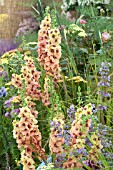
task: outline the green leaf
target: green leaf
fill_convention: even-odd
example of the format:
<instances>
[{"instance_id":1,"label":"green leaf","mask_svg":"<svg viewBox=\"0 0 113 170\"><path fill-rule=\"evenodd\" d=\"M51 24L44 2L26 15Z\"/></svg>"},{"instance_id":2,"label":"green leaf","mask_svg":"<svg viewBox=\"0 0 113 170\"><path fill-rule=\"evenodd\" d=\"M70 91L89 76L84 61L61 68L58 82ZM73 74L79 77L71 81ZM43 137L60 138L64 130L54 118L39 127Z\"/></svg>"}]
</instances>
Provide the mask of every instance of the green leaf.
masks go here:
<instances>
[{"instance_id":1,"label":"green leaf","mask_svg":"<svg viewBox=\"0 0 113 170\"><path fill-rule=\"evenodd\" d=\"M84 53L88 54L88 50L85 48L80 48L80 52L81 51Z\"/></svg>"}]
</instances>

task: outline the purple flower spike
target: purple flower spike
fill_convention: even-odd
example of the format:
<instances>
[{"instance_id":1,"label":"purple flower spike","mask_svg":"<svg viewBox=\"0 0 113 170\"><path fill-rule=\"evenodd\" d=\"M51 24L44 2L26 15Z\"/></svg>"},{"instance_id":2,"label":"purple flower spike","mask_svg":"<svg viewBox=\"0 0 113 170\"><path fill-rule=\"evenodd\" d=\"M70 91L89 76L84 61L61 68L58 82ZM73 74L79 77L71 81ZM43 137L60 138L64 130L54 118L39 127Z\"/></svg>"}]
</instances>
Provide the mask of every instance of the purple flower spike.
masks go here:
<instances>
[{"instance_id":1,"label":"purple flower spike","mask_svg":"<svg viewBox=\"0 0 113 170\"><path fill-rule=\"evenodd\" d=\"M104 98L108 98L108 100L111 96L111 94L107 92L107 87L110 87L110 81L109 70L110 72L109 67L111 67L111 64L106 62L102 62L101 64L100 73L99 71L100 77L100 81L98 83L98 87L100 87L100 90L96 93L99 94L101 97L101 101L104 101ZM94 111L102 110L106 111L107 110L107 106L102 106L100 103L97 108L94 109ZM102 92L101 90L102 88Z\"/></svg>"}]
</instances>

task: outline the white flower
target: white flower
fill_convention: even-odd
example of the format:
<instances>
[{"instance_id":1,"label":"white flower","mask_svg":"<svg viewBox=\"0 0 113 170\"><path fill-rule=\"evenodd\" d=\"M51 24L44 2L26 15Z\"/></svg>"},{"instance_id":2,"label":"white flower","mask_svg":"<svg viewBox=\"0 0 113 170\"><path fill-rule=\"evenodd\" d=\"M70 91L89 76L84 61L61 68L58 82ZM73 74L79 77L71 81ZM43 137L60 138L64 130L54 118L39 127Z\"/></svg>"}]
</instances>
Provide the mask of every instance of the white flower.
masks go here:
<instances>
[{"instance_id":1,"label":"white flower","mask_svg":"<svg viewBox=\"0 0 113 170\"><path fill-rule=\"evenodd\" d=\"M69 5L74 5L78 4L79 6L90 5L91 3L96 4L109 4L110 2L110 0L69 0L71 1L67 0L63 0L63 4L62 9L66 10L65 11L71 6Z\"/></svg>"},{"instance_id":2,"label":"white flower","mask_svg":"<svg viewBox=\"0 0 113 170\"><path fill-rule=\"evenodd\" d=\"M70 0L69 5L74 5L76 2L76 0Z\"/></svg>"},{"instance_id":3,"label":"white flower","mask_svg":"<svg viewBox=\"0 0 113 170\"><path fill-rule=\"evenodd\" d=\"M102 39L103 43L104 43L111 39L111 35L107 32L103 32L105 33L102 33Z\"/></svg>"}]
</instances>

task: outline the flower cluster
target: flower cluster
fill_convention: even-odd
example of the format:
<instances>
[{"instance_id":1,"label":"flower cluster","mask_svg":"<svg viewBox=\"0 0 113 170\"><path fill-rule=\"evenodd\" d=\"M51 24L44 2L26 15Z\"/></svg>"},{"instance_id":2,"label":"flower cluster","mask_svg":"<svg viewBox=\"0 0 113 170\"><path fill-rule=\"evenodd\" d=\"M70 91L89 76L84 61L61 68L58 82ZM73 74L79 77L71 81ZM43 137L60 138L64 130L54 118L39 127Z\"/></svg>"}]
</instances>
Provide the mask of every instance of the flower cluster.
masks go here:
<instances>
[{"instance_id":1,"label":"flower cluster","mask_svg":"<svg viewBox=\"0 0 113 170\"><path fill-rule=\"evenodd\" d=\"M41 72L37 71L32 58L30 57L25 56L25 58L24 58L26 62L25 65L26 66L23 66L21 70L24 77L25 82L26 94L26 95L31 97L33 99L40 100L40 85L39 83L40 73Z\"/></svg>"},{"instance_id":2,"label":"flower cluster","mask_svg":"<svg viewBox=\"0 0 113 170\"><path fill-rule=\"evenodd\" d=\"M68 156L68 160L63 164L64 168L69 168L80 167L78 168L82 167L82 165L79 161L80 158L82 157L84 148L85 146L85 139L89 130L91 123L92 107L92 105L90 104L86 105L85 107L77 109L76 113L75 114L75 119L72 124L70 131L71 137L71 147L70 149L73 154L74 149L75 150L79 150L77 151L81 154L76 155L76 157L72 156L74 155L72 154Z\"/></svg>"},{"instance_id":3,"label":"flower cluster","mask_svg":"<svg viewBox=\"0 0 113 170\"><path fill-rule=\"evenodd\" d=\"M48 15L42 22L40 27L38 39L38 60L40 63L40 65L43 65L47 75L50 75L56 82L60 77L60 73L59 60L61 56L61 46L60 48L61 38L60 33L58 28L50 28L51 24L51 22L50 15Z\"/></svg>"},{"instance_id":4,"label":"flower cluster","mask_svg":"<svg viewBox=\"0 0 113 170\"><path fill-rule=\"evenodd\" d=\"M96 129L98 132L98 136L101 141L102 145L103 145L102 152L105 157L106 157L107 161L108 163L109 161L109 165L113 166L113 162L111 161L113 158L113 151L112 153L113 147L113 143L111 134L112 132L112 128L108 126L104 125L101 123L96 128Z\"/></svg>"},{"instance_id":5,"label":"flower cluster","mask_svg":"<svg viewBox=\"0 0 113 170\"><path fill-rule=\"evenodd\" d=\"M100 80L101 78L101 80L98 84L99 88L101 86L110 86L110 82L109 84L110 80L110 76L108 76L109 72L109 68L111 65L111 64L106 62L102 62L101 65L100 72L99 73L101 76Z\"/></svg>"},{"instance_id":6,"label":"flower cluster","mask_svg":"<svg viewBox=\"0 0 113 170\"><path fill-rule=\"evenodd\" d=\"M23 22L22 21L19 25L19 29L17 30L16 37L21 36L19 35L24 35L28 34L29 31L30 33L36 30L37 30L38 26L38 25L37 21L33 18L29 17L31 18L24 19Z\"/></svg>"},{"instance_id":7,"label":"flower cluster","mask_svg":"<svg viewBox=\"0 0 113 170\"><path fill-rule=\"evenodd\" d=\"M72 140L70 132L71 123L75 120L75 108L73 104L71 105L70 106L67 110L67 121L65 122L63 135L64 137L64 142L65 146L71 146L71 140Z\"/></svg>"},{"instance_id":8,"label":"flower cluster","mask_svg":"<svg viewBox=\"0 0 113 170\"><path fill-rule=\"evenodd\" d=\"M89 6L91 4L97 5L100 4L98 5L103 4L109 4L110 2L110 0L105 1L107 0L97 0L99 1L95 0L73 0L67 1L69 0L63 0L62 10L63 8L64 11L68 11L66 10L70 9L70 7L74 5L75 6L76 5L83 6L87 6L85 5Z\"/></svg>"},{"instance_id":9,"label":"flower cluster","mask_svg":"<svg viewBox=\"0 0 113 170\"><path fill-rule=\"evenodd\" d=\"M88 163L91 161L96 164L100 153L101 153L101 149L104 147L101 144L101 142L97 135L93 132L93 134L90 141L91 145L88 146L91 147L91 148L88 154L86 148L87 136L87 133L88 135L91 126L92 108L92 103L91 105L90 103L85 106L77 109L75 112L74 105L71 105L69 109L67 111L69 115L69 118L73 119L73 121L70 129L70 125L67 121L67 124L64 123L64 118L63 120L62 116L57 117L57 115L51 122L51 129L50 140L49 144L50 150L52 154L55 154L55 167L64 168L80 168L84 166L82 165ZM83 164L80 162L85 155L88 160L87 161L83 161ZM68 139L66 138L67 134L68 131ZM94 156L91 155L93 154Z\"/></svg>"},{"instance_id":10,"label":"flower cluster","mask_svg":"<svg viewBox=\"0 0 113 170\"><path fill-rule=\"evenodd\" d=\"M110 87L110 79L109 72L109 68L111 65L111 64L106 62L102 62L101 65L100 71L99 74L101 75L100 80L98 83L98 87L99 87L98 93L100 97L101 101L104 101L104 99L112 97L111 96L111 94L107 92L107 88ZM102 106L104 105L99 104L96 110L96 111L101 110L107 110L107 106Z\"/></svg>"},{"instance_id":11,"label":"flower cluster","mask_svg":"<svg viewBox=\"0 0 113 170\"><path fill-rule=\"evenodd\" d=\"M5 117L9 117L7 116L13 117L14 114L18 115L20 111L17 107L16 109L14 109L9 112L8 111L5 113Z\"/></svg>"},{"instance_id":12,"label":"flower cluster","mask_svg":"<svg viewBox=\"0 0 113 170\"><path fill-rule=\"evenodd\" d=\"M4 105L5 108L11 107L11 102L14 100L12 99L16 96L14 96L10 98L4 102L5 107Z\"/></svg>"},{"instance_id":13,"label":"flower cluster","mask_svg":"<svg viewBox=\"0 0 113 170\"><path fill-rule=\"evenodd\" d=\"M0 90L0 98L3 97L5 97L7 95L7 91L6 91L5 87L1 87Z\"/></svg>"},{"instance_id":14,"label":"flower cluster","mask_svg":"<svg viewBox=\"0 0 113 170\"><path fill-rule=\"evenodd\" d=\"M48 30L50 29L51 23L51 19L49 14L48 17L47 15L41 23L40 28L40 29L38 33L38 60L40 64L40 65L44 65L45 63L45 58L47 57L47 53L45 49L46 49L46 47L48 40L49 36L48 38Z\"/></svg>"},{"instance_id":15,"label":"flower cluster","mask_svg":"<svg viewBox=\"0 0 113 170\"><path fill-rule=\"evenodd\" d=\"M71 105L70 106L67 110L67 114L69 115L67 115L71 123L74 121L75 117L75 108L73 104Z\"/></svg>"},{"instance_id":16,"label":"flower cluster","mask_svg":"<svg viewBox=\"0 0 113 170\"><path fill-rule=\"evenodd\" d=\"M72 95L72 89L63 102L63 94L65 93L60 93L59 89L56 90L56 87L61 87L59 85L55 86L58 82L63 82L61 75L60 65L61 51L61 37L58 28L54 27L49 14L44 18L41 24L38 37L38 59L40 66L40 71L38 71L34 61L29 52L29 50L25 53L21 55L22 57L20 61L23 61L19 64L19 68L14 72L18 74L12 74L12 80L10 85L16 87L16 92L20 96L13 97L8 100L4 103L4 108L6 108L8 112L5 113L5 117L14 115L15 119L13 122L13 135L16 140L18 149L20 150L21 154L20 162L23 166L23 170L35 170L35 160L39 159L42 163L39 169L63 168L64 169L69 168L74 169L78 168L79 169L84 168L85 164L90 167L90 164L95 164L95 166L98 166L99 155L101 155L101 151L106 142L101 143L101 139L103 139L106 137L100 138L101 132L97 129L96 134L94 129L92 129L93 121L96 117L92 116L93 112L93 107L91 103L84 105L79 108L76 106L76 110L73 104L67 109L67 113L64 113L66 108L66 104L71 101L75 101L76 99L69 100ZM108 92L110 84L109 68L110 64L106 62L102 62L99 74L101 75L100 80L98 84L98 96L101 100L101 103L109 99L112 96ZM83 37L88 36L82 28L75 24L71 24L68 28L65 29L66 33L73 33ZM65 82L68 82L67 87L70 91L69 82L73 81L72 84L74 90L74 86L73 82L77 83L82 82L87 83L82 77L78 76L70 78L66 76L64 78ZM50 159L51 159L50 163L45 155L45 151L42 146L42 138L40 130L40 126L45 139L49 136L49 141L46 142L45 147L47 146L47 152L51 151L50 152ZM44 115L39 116L40 120L39 121L44 123L42 128L41 124L38 128L38 114L37 108L44 109L45 113L50 112L49 117ZM86 98L87 100L82 101L81 97L81 93L79 93L77 102L79 106L90 100L91 95L88 97L90 91L88 90ZM0 90L0 97L6 96L6 90L3 86ZM98 105L98 110L107 110L107 106ZM8 54L12 63L15 50L14 53L10 52ZM111 147L112 143L111 138L104 148ZM16 108L15 110L15 105L11 106L11 102L15 102L13 101L17 99ZM80 24L85 24L86 21L79 18ZM48 119L51 120L49 128L50 128L48 132ZM47 134L43 133L43 128L46 129L47 127ZM75 1L69 1L73 5ZM105 128L102 132L105 134ZM78 3L82 3L82 1L78 1ZM30 54L28 57L27 53L28 52ZM43 107L43 105L47 106L49 107ZM13 114L17 112L19 114ZM6 60L8 58L5 56ZM9 64L11 62L8 60Z\"/></svg>"},{"instance_id":17,"label":"flower cluster","mask_svg":"<svg viewBox=\"0 0 113 170\"><path fill-rule=\"evenodd\" d=\"M32 98L28 96L25 98L25 101L27 105L31 112L31 114L35 117L33 118L37 118L38 114L38 110L37 112L35 109L36 104L30 100L32 100Z\"/></svg>"},{"instance_id":18,"label":"flower cluster","mask_svg":"<svg viewBox=\"0 0 113 170\"><path fill-rule=\"evenodd\" d=\"M68 159L63 165L64 168L75 168L73 167L81 168L82 166L81 162L80 164L81 155L78 156L74 156L72 151L72 154L68 156Z\"/></svg>"},{"instance_id":19,"label":"flower cluster","mask_svg":"<svg viewBox=\"0 0 113 170\"><path fill-rule=\"evenodd\" d=\"M24 168L25 169L29 169L29 165L30 166L33 166L32 158L32 154L34 151L40 160L44 155L44 150L41 146L41 133L40 133L37 125L37 121L36 118L38 113L35 109L34 111L34 104L29 97L25 99L25 100L28 105L29 106L27 106L20 108L20 112L18 116L21 119L19 120L14 120L13 123L14 128L13 133L14 138L15 138L18 145L19 150L21 150L23 146L24 147L25 153L24 155L22 154L21 160L23 164ZM31 160L30 165L29 164L29 159ZM29 158L27 162L27 157ZM26 156L25 157L25 158L22 157ZM27 165L28 167L26 167Z\"/></svg>"},{"instance_id":20,"label":"flower cluster","mask_svg":"<svg viewBox=\"0 0 113 170\"><path fill-rule=\"evenodd\" d=\"M89 129L91 125L91 118L90 120L92 113L92 105L90 104L86 105L85 107L78 109L77 108L75 120L73 121L72 126L70 130L72 138L72 144L73 144L75 148L80 149L84 148L85 139L89 130Z\"/></svg>"},{"instance_id":21,"label":"flower cluster","mask_svg":"<svg viewBox=\"0 0 113 170\"><path fill-rule=\"evenodd\" d=\"M72 33L70 34L78 34L78 36L82 37L86 37L87 35L84 29L83 29L76 24L70 24L68 28L68 30L66 30L67 35L68 34Z\"/></svg>"},{"instance_id":22,"label":"flower cluster","mask_svg":"<svg viewBox=\"0 0 113 170\"><path fill-rule=\"evenodd\" d=\"M59 60L61 56L61 48L60 44L61 42L61 38L59 30L56 28L52 28L54 29L50 29L48 32L48 34L49 40L47 46L46 45L47 56L45 60L45 64L44 69L46 70L46 74L50 75L56 82L61 76L60 77L60 73Z\"/></svg>"},{"instance_id":23,"label":"flower cluster","mask_svg":"<svg viewBox=\"0 0 113 170\"><path fill-rule=\"evenodd\" d=\"M21 70L22 74L21 75L13 74L12 77L12 84L16 87L21 89L24 84L26 95L31 97L34 101L34 99L36 100L40 100L42 97L42 103L46 106L50 105L49 96L50 98L48 90L49 88L48 83L49 85L49 79L46 75L45 80L44 87L44 91L41 90L41 87L39 83L40 73L41 72L37 71L32 58L27 56L26 54L24 58L25 62L25 64L26 65L22 66Z\"/></svg>"},{"instance_id":24,"label":"flower cluster","mask_svg":"<svg viewBox=\"0 0 113 170\"><path fill-rule=\"evenodd\" d=\"M101 149L104 147L101 145L101 141L95 133L93 133L93 135L91 137L92 147L91 145L91 150L89 151L88 160L90 160L96 163L97 161L98 163L99 157L100 152L101 154Z\"/></svg>"},{"instance_id":25,"label":"flower cluster","mask_svg":"<svg viewBox=\"0 0 113 170\"><path fill-rule=\"evenodd\" d=\"M113 145L111 133L112 133L112 128L108 126L101 124L103 123L98 123L98 120L97 117L95 115L94 118L96 120L97 119L97 125L96 123L95 125L92 121L91 126L89 131L89 135L94 134L95 137L96 135L96 141L97 139L100 141L101 139L101 144L103 147L101 151L102 153L105 157L111 166L113 165L113 163L111 161L113 157L113 153L109 152L113 150ZM93 144L93 140L87 138L86 140L86 144L89 145L87 146L92 148L92 146L95 145L95 140ZM84 163L88 165L86 166L92 167L90 166L94 166L94 160L90 160L92 161L87 161ZM97 137L97 132L98 134L98 138ZM98 163L100 164L99 160ZM97 144L96 146L98 147Z\"/></svg>"},{"instance_id":26,"label":"flower cluster","mask_svg":"<svg viewBox=\"0 0 113 170\"><path fill-rule=\"evenodd\" d=\"M40 85L39 83L40 73L41 72L37 71L32 58L25 55L24 60L25 60L25 64L21 69L22 74L21 75L13 74L12 79L12 83L16 88L20 88L20 83L23 92L20 96L20 98L23 102L23 96L24 98L24 106L22 105L24 107L19 108L20 111L18 116L19 120L14 120L13 123L14 128L13 133L14 138L15 138L18 145L18 149L21 150L23 147L25 152L26 153L21 155L21 162L23 165L24 169L29 169L34 170L34 162L32 156L33 152L41 161L42 158L45 159L44 153L45 153L44 149L41 146L41 134L38 128L36 119L38 115L38 111L35 109L35 105L37 105L31 100L40 100L41 94Z\"/></svg>"},{"instance_id":27,"label":"flower cluster","mask_svg":"<svg viewBox=\"0 0 113 170\"><path fill-rule=\"evenodd\" d=\"M5 113L5 117L9 117L7 116L13 117L14 114L18 115L20 111L19 108L16 108L12 110L11 106L12 106L13 99L16 97L14 96L4 102L4 108L8 111Z\"/></svg>"}]
</instances>

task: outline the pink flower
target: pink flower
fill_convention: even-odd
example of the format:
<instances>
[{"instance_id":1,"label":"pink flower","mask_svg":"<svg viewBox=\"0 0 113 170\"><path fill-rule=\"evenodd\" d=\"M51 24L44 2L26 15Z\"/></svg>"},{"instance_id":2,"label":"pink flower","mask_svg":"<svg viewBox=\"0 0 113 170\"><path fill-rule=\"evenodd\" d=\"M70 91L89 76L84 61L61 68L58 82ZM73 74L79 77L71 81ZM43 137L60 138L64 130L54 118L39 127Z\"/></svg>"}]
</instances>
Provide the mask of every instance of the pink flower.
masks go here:
<instances>
[{"instance_id":1,"label":"pink flower","mask_svg":"<svg viewBox=\"0 0 113 170\"><path fill-rule=\"evenodd\" d=\"M80 24L86 24L87 23L86 20L82 19L80 19Z\"/></svg>"},{"instance_id":2,"label":"pink flower","mask_svg":"<svg viewBox=\"0 0 113 170\"><path fill-rule=\"evenodd\" d=\"M58 29L61 30L61 29L64 30L65 29L65 25L61 25L61 27L59 24Z\"/></svg>"},{"instance_id":3,"label":"pink flower","mask_svg":"<svg viewBox=\"0 0 113 170\"><path fill-rule=\"evenodd\" d=\"M102 35L102 42L105 43L110 39L111 39L111 35L107 32L104 32Z\"/></svg>"},{"instance_id":4,"label":"pink flower","mask_svg":"<svg viewBox=\"0 0 113 170\"><path fill-rule=\"evenodd\" d=\"M71 13L68 11L66 14L66 19L70 19L71 17Z\"/></svg>"}]
</instances>

